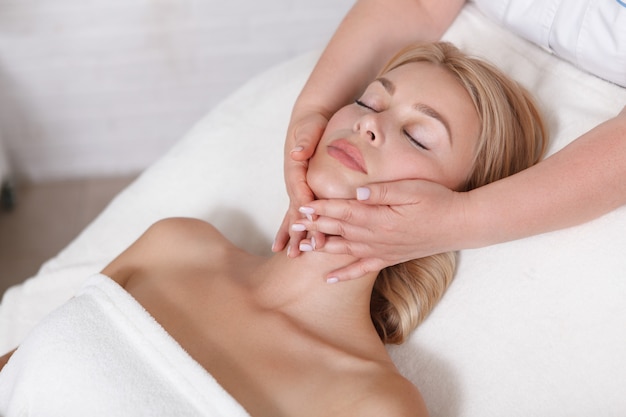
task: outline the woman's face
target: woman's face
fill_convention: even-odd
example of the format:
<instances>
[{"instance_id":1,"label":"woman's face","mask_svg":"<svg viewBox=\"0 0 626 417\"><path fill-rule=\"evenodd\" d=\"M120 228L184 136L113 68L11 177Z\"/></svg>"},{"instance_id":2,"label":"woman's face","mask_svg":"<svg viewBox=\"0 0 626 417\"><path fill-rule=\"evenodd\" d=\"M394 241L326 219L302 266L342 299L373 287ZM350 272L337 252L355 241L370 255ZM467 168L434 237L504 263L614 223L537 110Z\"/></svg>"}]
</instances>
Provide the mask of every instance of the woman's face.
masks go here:
<instances>
[{"instance_id":1,"label":"woman's face","mask_svg":"<svg viewBox=\"0 0 626 417\"><path fill-rule=\"evenodd\" d=\"M454 76L445 69L430 63L421 62L406 64L388 72L371 84L357 101L340 109L330 120L313 157L309 161L307 177L308 184L318 198L354 198L356 188L369 183L407 179L423 179L439 183L453 189L461 188L469 175L479 132L479 119L469 95Z\"/></svg>"}]
</instances>

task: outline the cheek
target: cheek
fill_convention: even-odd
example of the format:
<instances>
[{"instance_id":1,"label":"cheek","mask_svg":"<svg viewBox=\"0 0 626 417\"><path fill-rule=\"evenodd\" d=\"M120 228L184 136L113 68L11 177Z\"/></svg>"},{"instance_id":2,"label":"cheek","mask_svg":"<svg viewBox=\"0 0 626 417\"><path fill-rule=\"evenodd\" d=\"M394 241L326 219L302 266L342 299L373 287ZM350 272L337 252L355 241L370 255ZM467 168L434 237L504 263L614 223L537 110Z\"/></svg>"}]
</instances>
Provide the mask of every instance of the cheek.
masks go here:
<instances>
[{"instance_id":1,"label":"cheek","mask_svg":"<svg viewBox=\"0 0 626 417\"><path fill-rule=\"evenodd\" d=\"M416 156L411 149L409 152L396 152L393 158L390 157L383 159L380 170L373 180L378 182L404 180L405 179L427 179L435 182L440 176L436 165L430 160L422 156Z\"/></svg>"},{"instance_id":2,"label":"cheek","mask_svg":"<svg viewBox=\"0 0 626 417\"><path fill-rule=\"evenodd\" d=\"M438 181L441 184L454 191L460 191L464 190L469 179L472 169L472 160L452 160L447 165L447 169L444 169L442 173L442 180Z\"/></svg>"},{"instance_id":3,"label":"cheek","mask_svg":"<svg viewBox=\"0 0 626 417\"><path fill-rule=\"evenodd\" d=\"M392 159L390 163L385 162L385 167L376 178L371 180L375 182L394 181L408 179L417 179L430 181L444 186L451 189L456 189L460 184L464 184L466 179L464 175L467 170L456 165L458 161L448 160L435 160L422 156L413 156L405 152L404 154L398 155Z\"/></svg>"},{"instance_id":4,"label":"cheek","mask_svg":"<svg viewBox=\"0 0 626 417\"><path fill-rule=\"evenodd\" d=\"M477 150L477 140L473 141L469 141L464 148L463 152L459 152L454 162L450 163L456 168L454 172L456 181L456 184L452 188L456 190L465 189L468 181L474 170L474 167Z\"/></svg>"}]
</instances>

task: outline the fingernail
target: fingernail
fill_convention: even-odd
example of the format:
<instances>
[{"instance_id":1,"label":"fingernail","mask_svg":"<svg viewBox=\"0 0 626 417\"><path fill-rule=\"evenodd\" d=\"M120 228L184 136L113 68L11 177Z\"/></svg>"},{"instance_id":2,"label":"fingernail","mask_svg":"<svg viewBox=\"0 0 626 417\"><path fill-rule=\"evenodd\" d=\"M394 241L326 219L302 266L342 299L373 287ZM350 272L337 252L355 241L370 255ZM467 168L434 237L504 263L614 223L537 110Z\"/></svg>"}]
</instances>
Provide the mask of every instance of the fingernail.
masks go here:
<instances>
[{"instance_id":1,"label":"fingernail","mask_svg":"<svg viewBox=\"0 0 626 417\"><path fill-rule=\"evenodd\" d=\"M306 230L306 228L305 226L301 224L296 223L292 225L291 228L292 231L301 232Z\"/></svg>"},{"instance_id":2,"label":"fingernail","mask_svg":"<svg viewBox=\"0 0 626 417\"><path fill-rule=\"evenodd\" d=\"M333 284L339 282L339 279L336 277L332 277L328 278L326 282L329 284Z\"/></svg>"},{"instance_id":3,"label":"fingernail","mask_svg":"<svg viewBox=\"0 0 626 417\"><path fill-rule=\"evenodd\" d=\"M289 246L287 247L287 251L286 254L287 252L287 257L289 257L291 250L291 246Z\"/></svg>"},{"instance_id":4,"label":"fingernail","mask_svg":"<svg viewBox=\"0 0 626 417\"><path fill-rule=\"evenodd\" d=\"M309 252L313 251L313 247L309 244L304 243L300 243L299 247L300 251L305 252Z\"/></svg>"},{"instance_id":5,"label":"fingernail","mask_svg":"<svg viewBox=\"0 0 626 417\"><path fill-rule=\"evenodd\" d=\"M314 251L316 248L316 242L315 237L311 237L311 246Z\"/></svg>"},{"instance_id":6,"label":"fingernail","mask_svg":"<svg viewBox=\"0 0 626 417\"><path fill-rule=\"evenodd\" d=\"M304 206L299 208L299 212L303 214L307 214L311 215L315 213L314 209L310 207L309 207Z\"/></svg>"},{"instance_id":7,"label":"fingernail","mask_svg":"<svg viewBox=\"0 0 626 417\"><path fill-rule=\"evenodd\" d=\"M300 152L304 150L304 147L301 146L298 146L294 147L291 151L291 153L296 152Z\"/></svg>"},{"instance_id":8,"label":"fingernail","mask_svg":"<svg viewBox=\"0 0 626 417\"><path fill-rule=\"evenodd\" d=\"M358 187L356 191L357 196L357 200L365 200L369 199L371 193L369 188L365 187Z\"/></svg>"}]
</instances>

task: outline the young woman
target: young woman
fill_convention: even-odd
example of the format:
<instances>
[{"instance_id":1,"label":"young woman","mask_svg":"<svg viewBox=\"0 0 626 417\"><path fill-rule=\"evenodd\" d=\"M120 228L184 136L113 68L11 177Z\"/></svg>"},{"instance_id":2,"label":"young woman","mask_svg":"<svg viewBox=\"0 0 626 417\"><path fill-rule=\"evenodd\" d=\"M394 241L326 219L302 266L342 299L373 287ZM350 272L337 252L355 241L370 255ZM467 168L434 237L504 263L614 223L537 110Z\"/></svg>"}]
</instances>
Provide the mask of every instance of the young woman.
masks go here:
<instances>
[{"instance_id":1,"label":"young woman","mask_svg":"<svg viewBox=\"0 0 626 417\"><path fill-rule=\"evenodd\" d=\"M355 261L352 256L311 252L292 260L284 253L265 258L251 255L229 243L214 227L200 220L179 218L159 221L88 284L85 288L47 321L43 321L16 351L0 373L0 414L23 411L30 398L37 397L27 408L53 415L94 415L94 409L107 415L158 412L165 405L154 398L167 396L166 405L204 404L212 377L251 416L420 416L428 413L417 388L399 374L386 351L385 343L402 343L439 300L453 277L456 259L451 252L398 264L341 286L326 285L326 273ZM514 173L539 161L546 141L542 120L526 92L491 66L467 56L448 43L411 46L394 57L356 101L334 113L308 166L307 182L318 198L350 198L354 187L365 182L420 178L438 183L455 190L466 190ZM182 384L191 379L196 382L183 390L141 390L143 385L157 386L152 380ZM194 415L213 415L206 405L197 407ZM116 331L122 320L133 331ZM107 301L91 305L91 300L99 297ZM185 372L190 362L199 366ZM76 351L71 345L89 346ZM76 401L59 403L59 397Z\"/></svg>"}]
</instances>

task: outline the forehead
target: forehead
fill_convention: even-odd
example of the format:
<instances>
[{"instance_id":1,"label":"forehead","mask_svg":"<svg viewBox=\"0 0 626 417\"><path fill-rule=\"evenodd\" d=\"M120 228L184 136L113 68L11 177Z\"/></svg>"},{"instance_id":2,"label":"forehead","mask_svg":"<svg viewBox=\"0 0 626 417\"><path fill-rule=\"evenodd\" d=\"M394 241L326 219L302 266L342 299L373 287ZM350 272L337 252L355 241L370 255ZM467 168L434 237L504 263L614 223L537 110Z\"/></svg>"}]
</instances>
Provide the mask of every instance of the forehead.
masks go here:
<instances>
[{"instance_id":1,"label":"forehead","mask_svg":"<svg viewBox=\"0 0 626 417\"><path fill-rule=\"evenodd\" d=\"M433 91L437 91L441 92L442 89L451 93L465 94L470 98L465 88L455 74L445 66L425 61L405 63L391 70L382 75L381 78L391 81L392 85L385 85L385 87L392 94L397 87L405 90L412 91L416 89L420 89L426 93Z\"/></svg>"}]
</instances>

